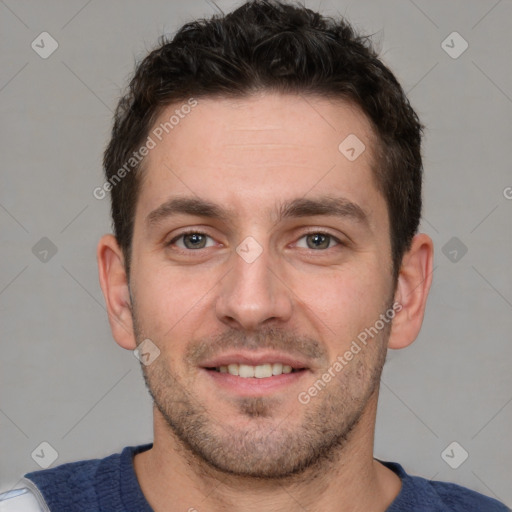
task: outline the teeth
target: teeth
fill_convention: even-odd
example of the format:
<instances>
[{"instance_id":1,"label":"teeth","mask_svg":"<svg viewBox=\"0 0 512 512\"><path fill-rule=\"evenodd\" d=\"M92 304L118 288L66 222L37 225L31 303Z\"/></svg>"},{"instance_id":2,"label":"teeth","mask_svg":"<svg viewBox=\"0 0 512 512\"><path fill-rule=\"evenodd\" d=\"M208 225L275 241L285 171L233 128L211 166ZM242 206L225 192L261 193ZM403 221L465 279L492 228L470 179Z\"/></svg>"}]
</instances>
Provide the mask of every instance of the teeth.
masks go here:
<instances>
[{"instance_id":1,"label":"teeth","mask_svg":"<svg viewBox=\"0 0 512 512\"><path fill-rule=\"evenodd\" d=\"M255 368L256 367L243 364L239 365L238 375L241 377L247 378L254 377L255 373Z\"/></svg>"},{"instance_id":2,"label":"teeth","mask_svg":"<svg viewBox=\"0 0 512 512\"><path fill-rule=\"evenodd\" d=\"M284 365L281 363L274 363L272 364L265 364L254 366L243 364L229 364L231 365L217 367L216 370L221 373L227 373L244 378L267 378L273 376L290 373L294 370L290 365Z\"/></svg>"},{"instance_id":3,"label":"teeth","mask_svg":"<svg viewBox=\"0 0 512 512\"><path fill-rule=\"evenodd\" d=\"M279 375L281 374L283 369L283 365L280 363L274 363L272 366L272 374L275 375Z\"/></svg>"},{"instance_id":4,"label":"teeth","mask_svg":"<svg viewBox=\"0 0 512 512\"><path fill-rule=\"evenodd\" d=\"M237 364L229 364L227 368L229 374L237 376L239 375L239 365Z\"/></svg>"},{"instance_id":5,"label":"teeth","mask_svg":"<svg viewBox=\"0 0 512 512\"><path fill-rule=\"evenodd\" d=\"M272 370L272 365L270 364L266 364L262 365L259 365L255 367L254 368L254 376L257 378L263 378L270 377L273 375Z\"/></svg>"}]
</instances>

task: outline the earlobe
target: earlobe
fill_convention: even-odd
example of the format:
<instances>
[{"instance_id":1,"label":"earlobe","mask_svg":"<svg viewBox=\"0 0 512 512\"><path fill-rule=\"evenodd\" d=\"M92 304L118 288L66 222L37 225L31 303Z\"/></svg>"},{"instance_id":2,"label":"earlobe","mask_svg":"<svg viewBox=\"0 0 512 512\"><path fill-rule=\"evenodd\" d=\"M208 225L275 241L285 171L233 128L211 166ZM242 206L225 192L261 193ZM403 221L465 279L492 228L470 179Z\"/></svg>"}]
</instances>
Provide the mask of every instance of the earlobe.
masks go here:
<instances>
[{"instance_id":1,"label":"earlobe","mask_svg":"<svg viewBox=\"0 0 512 512\"><path fill-rule=\"evenodd\" d=\"M419 333L423 321L427 299L432 280L433 258L433 242L428 235L421 233L413 238L410 249L404 255L399 273L395 296L395 301L400 304L402 309L394 318L388 344L388 348L397 349L407 347L415 340Z\"/></svg>"},{"instance_id":2,"label":"earlobe","mask_svg":"<svg viewBox=\"0 0 512 512\"><path fill-rule=\"evenodd\" d=\"M113 235L105 235L101 238L97 248L97 258L100 284L102 289L106 304L109 321L114 339L121 347L131 350L136 349L136 342L133 330L133 326L131 306L131 298L124 263L124 259L122 251Z\"/></svg>"}]
</instances>

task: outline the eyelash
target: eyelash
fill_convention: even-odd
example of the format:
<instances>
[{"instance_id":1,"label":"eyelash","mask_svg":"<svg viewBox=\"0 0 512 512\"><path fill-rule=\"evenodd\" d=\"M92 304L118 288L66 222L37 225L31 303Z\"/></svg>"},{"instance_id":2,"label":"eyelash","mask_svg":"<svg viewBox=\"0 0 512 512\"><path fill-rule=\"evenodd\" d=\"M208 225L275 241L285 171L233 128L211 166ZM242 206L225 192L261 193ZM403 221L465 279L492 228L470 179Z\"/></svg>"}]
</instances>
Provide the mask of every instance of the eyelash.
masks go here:
<instances>
[{"instance_id":1,"label":"eyelash","mask_svg":"<svg viewBox=\"0 0 512 512\"><path fill-rule=\"evenodd\" d=\"M341 240L328 232L320 231L311 231L303 234L299 239L299 240L307 236L317 234L329 237L332 240L336 242L335 246L317 250L308 248L306 250L317 252L324 252L335 247L345 245ZM214 239L206 233L200 231L194 230L188 230L190 231L183 232L178 235L165 244L166 248L172 246L175 242L184 237L188 235L195 234L205 236ZM198 252L204 249L208 249L207 248L193 249L188 249L178 248L179 251L190 252Z\"/></svg>"}]
</instances>

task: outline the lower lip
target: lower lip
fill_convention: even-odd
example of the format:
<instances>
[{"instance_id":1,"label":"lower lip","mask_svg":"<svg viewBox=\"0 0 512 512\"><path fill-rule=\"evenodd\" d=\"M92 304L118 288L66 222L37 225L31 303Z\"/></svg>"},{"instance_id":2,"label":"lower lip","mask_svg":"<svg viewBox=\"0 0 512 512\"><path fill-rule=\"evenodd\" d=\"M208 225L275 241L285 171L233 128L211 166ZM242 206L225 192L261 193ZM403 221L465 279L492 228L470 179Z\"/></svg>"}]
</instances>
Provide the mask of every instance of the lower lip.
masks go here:
<instances>
[{"instance_id":1,"label":"lower lip","mask_svg":"<svg viewBox=\"0 0 512 512\"><path fill-rule=\"evenodd\" d=\"M228 391L243 396L260 396L265 395L282 390L287 387L293 386L297 383L309 372L305 370L263 378L245 378L225 373L218 372L214 370L208 370L202 369L216 385Z\"/></svg>"}]
</instances>

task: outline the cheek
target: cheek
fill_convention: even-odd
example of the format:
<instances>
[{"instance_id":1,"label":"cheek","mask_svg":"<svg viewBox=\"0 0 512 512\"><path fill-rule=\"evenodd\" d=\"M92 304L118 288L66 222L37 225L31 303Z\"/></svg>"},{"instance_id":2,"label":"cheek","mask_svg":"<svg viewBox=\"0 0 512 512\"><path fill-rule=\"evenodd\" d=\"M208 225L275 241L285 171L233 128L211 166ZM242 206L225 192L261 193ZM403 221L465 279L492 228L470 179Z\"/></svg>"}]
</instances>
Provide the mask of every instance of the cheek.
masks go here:
<instances>
[{"instance_id":1,"label":"cheek","mask_svg":"<svg viewBox=\"0 0 512 512\"><path fill-rule=\"evenodd\" d=\"M360 332L375 323L380 314L384 312L389 292L387 283L381 274L362 270L357 272L341 271L321 278L317 276L312 284L300 285L298 293L302 303L313 311L320 322L321 329L329 339L335 339L334 345L344 346L352 340Z\"/></svg>"},{"instance_id":2,"label":"cheek","mask_svg":"<svg viewBox=\"0 0 512 512\"><path fill-rule=\"evenodd\" d=\"M192 271L192 268L177 270L170 267L154 264L148 260L145 264L140 266L142 270L132 275L136 291L137 314L140 324L145 327L145 332L157 339L170 340L177 338L183 339L183 334L189 324L197 322L197 315L208 299L213 290L212 271L207 274Z\"/></svg>"}]
</instances>

